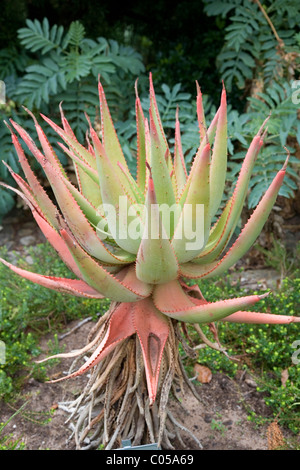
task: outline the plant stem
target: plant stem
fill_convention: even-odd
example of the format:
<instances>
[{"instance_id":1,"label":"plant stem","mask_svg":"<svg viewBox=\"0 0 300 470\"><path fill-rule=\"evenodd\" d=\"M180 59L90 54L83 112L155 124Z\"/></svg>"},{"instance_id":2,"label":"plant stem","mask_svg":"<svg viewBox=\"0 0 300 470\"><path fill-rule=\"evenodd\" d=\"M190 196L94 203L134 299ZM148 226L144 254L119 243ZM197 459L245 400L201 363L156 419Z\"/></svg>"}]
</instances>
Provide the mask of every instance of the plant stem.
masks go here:
<instances>
[{"instance_id":1,"label":"plant stem","mask_svg":"<svg viewBox=\"0 0 300 470\"><path fill-rule=\"evenodd\" d=\"M260 0L254 0L257 4L259 7L264 16L268 23L275 37L279 44L279 47L283 49L284 47L284 43L282 39L279 36L271 20L266 11L260 2Z\"/></svg>"}]
</instances>

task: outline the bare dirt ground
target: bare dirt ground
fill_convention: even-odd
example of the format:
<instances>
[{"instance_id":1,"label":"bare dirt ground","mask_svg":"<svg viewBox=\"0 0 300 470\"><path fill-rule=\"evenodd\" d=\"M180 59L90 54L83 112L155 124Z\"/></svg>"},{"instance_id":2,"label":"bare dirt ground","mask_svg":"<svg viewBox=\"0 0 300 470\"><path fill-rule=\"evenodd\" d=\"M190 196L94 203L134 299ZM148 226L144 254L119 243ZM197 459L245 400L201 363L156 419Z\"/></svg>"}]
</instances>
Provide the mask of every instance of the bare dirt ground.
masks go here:
<instances>
[{"instance_id":1,"label":"bare dirt ground","mask_svg":"<svg viewBox=\"0 0 300 470\"><path fill-rule=\"evenodd\" d=\"M213 374L211 383L202 384L198 383L197 390L202 400L200 404L188 390L182 398L182 405L177 401L171 399L170 408L177 420L192 431L202 444L204 450L265 450L269 449L268 440L268 429L266 425L258 427L247 419L249 409L262 416L271 417L270 411L264 402L262 394L256 391L255 382L248 376L242 375L234 380L221 373ZM14 412L14 409L18 409L26 402L25 406L9 423L4 430L6 435L11 433L13 439L21 439L25 444L27 450L75 450L74 440L69 439L71 431L65 423L68 415L58 407L58 403L75 397L87 380L85 376L54 384L50 384L39 382L31 378L26 384L18 401L12 405L4 403L0 404L0 414L2 423L8 420ZM60 341L61 348L65 345L65 350L69 351L85 344L87 335L92 326L90 322L83 325L77 330ZM49 376L54 378L63 371L67 371L71 361L64 359L49 370ZM187 435L183 434L188 450L197 449L195 442ZM47 342L54 337L50 335L43 340L42 346L47 353ZM65 331L70 331L78 322L72 322Z\"/></svg>"}]
</instances>

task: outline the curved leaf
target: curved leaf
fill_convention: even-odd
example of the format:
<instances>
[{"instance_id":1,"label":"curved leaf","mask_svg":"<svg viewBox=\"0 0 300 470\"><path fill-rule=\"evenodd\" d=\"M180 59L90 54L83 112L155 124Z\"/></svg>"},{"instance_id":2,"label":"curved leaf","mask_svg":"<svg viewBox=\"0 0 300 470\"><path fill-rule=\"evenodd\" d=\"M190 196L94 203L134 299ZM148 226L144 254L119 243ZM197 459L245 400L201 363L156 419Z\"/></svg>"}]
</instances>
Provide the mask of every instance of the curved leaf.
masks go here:
<instances>
[{"instance_id":1,"label":"curved leaf","mask_svg":"<svg viewBox=\"0 0 300 470\"><path fill-rule=\"evenodd\" d=\"M146 208L145 227L137 255L136 264L136 269L137 277L145 282L148 282L152 284L163 283L177 277L178 273L178 263L164 227L157 202L153 180L149 176L148 189L146 201Z\"/></svg>"},{"instance_id":2,"label":"curved leaf","mask_svg":"<svg viewBox=\"0 0 300 470\"><path fill-rule=\"evenodd\" d=\"M61 230L61 234L65 241L80 271L85 282L101 293L105 296L113 300L120 302L134 302L149 296L153 287L137 279L134 273L134 265L129 268L124 268L115 276L111 275L104 267L99 264L81 248L81 247L65 230Z\"/></svg>"},{"instance_id":3,"label":"curved leaf","mask_svg":"<svg viewBox=\"0 0 300 470\"><path fill-rule=\"evenodd\" d=\"M47 288L58 291L58 292L65 293L80 297L96 298L99 299L104 298L104 296L84 282L85 281L74 279L61 278L46 276L28 271L15 266L1 258L0 257L0 262L1 262L8 267L17 274L24 278L40 285Z\"/></svg>"},{"instance_id":4,"label":"curved leaf","mask_svg":"<svg viewBox=\"0 0 300 470\"><path fill-rule=\"evenodd\" d=\"M206 265L197 265L193 263L188 263L181 265L180 270L182 275L186 277L196 278L200 278L204 277L209 278L221 274L227 270L239 260L250 248L260 233L273 207L275 202L286 171L287 159L285 164L282 169L278 172L273 181L241 232L234 244L224 256L222 259Z\"/></svg>"},{"instance_id":5,"label":"curved leaf","mask_svg":"<svg viewBox=\"0 0 300 470\"><path fill-rule=\"evenodd\" d=\"M199 299L196 306L192 300L184 291L182 287L178 281L173 281L164 286L157 286L154 288L153 297L154 303L157 309L166 315L177 320L190 323L202 323L213 322L229 316L231 314L257 302L261 299L265 297L266 294L262 295L255 295L238 298L223 300L210 303ZM169 295L165 295L167 291Z\"/></svg>"}]
</instances>

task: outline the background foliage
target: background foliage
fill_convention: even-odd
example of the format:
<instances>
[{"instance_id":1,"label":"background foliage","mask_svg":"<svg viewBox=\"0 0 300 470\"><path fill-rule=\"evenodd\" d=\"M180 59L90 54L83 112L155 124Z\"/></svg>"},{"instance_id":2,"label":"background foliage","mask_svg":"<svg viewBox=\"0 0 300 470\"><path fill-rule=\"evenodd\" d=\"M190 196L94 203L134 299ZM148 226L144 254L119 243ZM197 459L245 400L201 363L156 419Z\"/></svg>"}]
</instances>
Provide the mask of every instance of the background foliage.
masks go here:
<instances>
[{"instance_id":1,"label":"background foliage","mask_svg":"<svg viewBox=\"0 0 300 470\"><path fill-rule=\"evenodd\" d=\"M134 81L139 76L139 90L147 111L147 76L150 69L153 73L161 112L172 144L176 106L179 106L186 160L189 164L197 145L198 135L195 107L195 79L199 82L206 97L206 110L208 123L219 102L222 79L228 91L229 111L229 139L228 192L237 174L249 143L265 118L271 113L266 144L259 156L252 181L248 204L250 209L255 206L285 159L287 146L292 156L280 195L293 198L299 185L299 160L293 157L299 148L300 130L297 99L293 104L294 85L299 76L299 60L300 34L299 30L300 6L296 0L271 2L267 0L263 5L257 0L215 0L167 2L130 2L113 9L109 2L90 2L88 6L74 0L62 5L55 1L43 2L18 0L18 15L12 15L12 2L4 1L4 13L1 19L3 28L0 38L0 78L6 82L7 103L1 107L1 118L6 119L13 117L34 134L33 124L21 106L25 105L37 115L41 112L58 121L58 105L62 100L64 110L79 139L84 142L86 127L85 110L96 124L99 120L99 106L97 92L97 79L100 74L105 87L125 153L134 173L135 142ZM0 124L0 148L2 157L15 171L19 170L6 126ZM0 187L0 218L12 209L15 201L10 192ZM5 166L0 166L0 179L12 183ZM52 129L47 127L50 142L55 144L56 138ZM61 160L65 165L68 161L56 145Z\"/></svg>"},{"instance_id":2,"label":"background foliage","mask_svg":"<svg viewBox=\"0 0 300 470\"><path fill-rule=\"evenodd\" d=\"M17 31L21 49L21 53L15 46L10 46L0 51L0 79L5 82L8 101L6 105L2 105L2 119L12 118L21 123L35 135L34 125L22 106L26 106L38 116L40 112L52 117L54 121L58 120L59 103L63 101L63 107L79 140L84 142L86 129L85 111L94 122L99 112L99 100L97 90L98 75L108 87L108 96L115 118L123 119L134 99L127 94L127 89L139 74L144 71L141 55L130 46L121 45L116 41L99 37L94 40L86 37L85 28L79 21L72 22L66 31L62 25L49 25L48 18L41 20L26 20L26 26ZM14 171L20 171L16 161L16 156L12 148L10 134L7 128L2 124L0 130L1 147L2 158L13 167ZM0 188L0 215L9 211L14 203L10 191ZM1 165L0 178L12 183L5 166ZM47 134L50 142L55 145L56 139L55 133L49 128ZM63 164L67 163L65 156L57 149L58 154Z\"/></svg>"},{"instance_id":3,"label":"background foliage","mask_svg":"<svg viewBox=\"0 0 300 470\"><path fill-rule=\"evenodd\" d=\"M49 347L49 354L57 354L54 332L58 332L66 323L72 320L92 316L96 321L97 315L107 311L109 302L105 300L82 299L59 293L29 282L14 273L7 277L7 268L0 263L0 276L1 290L0 299L1 339L6 343L6 363L0 366L0 398L9 399L13 394L17 394L30 377L40 380L46 380L48 364L35 364L33 359L40 354L39 341L42 335L53 332L53 340ZM210 348L201 349L197 360L202 364L206 364L213 372L222 371L234 378L241 366L254 376L260 390L264 392L265 400L280 423L287 426L296 434L300 431L299 413L300 405L300 364L292 363L293 342L299 340L299 328L297 324L285 325L275 325L271 328L267 325L230 324L218 322L218 335L229 356L243 358L242 363L234 361L217 351ZM290 315L297 314L300 307L300 257L298 257L293 276L283 278L281 289L261 301L260 306L261 311ZM72 275L49 244L43 244L29 250L33 263L29 267L25 259L20 259L18 265L26 269L39 270L42 264L45 275L72 277ZM233 285L230 275L216 279L215 283L204 280L199 283L203 296L211 300L247 295L239 284ZM284 385L281 381L281 375L284 370L288 371L288 380ZM210 340L214 341L209 328L204 326L203 330ZM188 369L195 363L183 356L185 365ZM189 328L191 339L195 333L193 328ZM7 256L3 247L0 256ZM260 418L250 413L253 419ZM199 342L198 336L194 341Z\"/></svg>"}]
</instances>

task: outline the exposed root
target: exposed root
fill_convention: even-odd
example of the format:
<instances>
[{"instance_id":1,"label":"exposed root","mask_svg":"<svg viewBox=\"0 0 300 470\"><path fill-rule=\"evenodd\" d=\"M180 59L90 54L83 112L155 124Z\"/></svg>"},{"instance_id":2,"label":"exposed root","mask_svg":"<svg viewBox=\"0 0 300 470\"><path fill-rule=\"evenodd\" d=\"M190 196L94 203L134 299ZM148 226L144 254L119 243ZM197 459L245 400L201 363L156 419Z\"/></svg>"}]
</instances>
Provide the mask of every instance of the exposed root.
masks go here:
<instances>
[{"instance_id":1,"label":"exposed root","mask_svg":"<svg viewBox=\"0 0 300 470\"><path fill-rule=\"evenodd\" d=\"M84 450L102 448L107 450L121 447L121 440L130 438L134 446L149 443L156 443L163 449L174 449L174 441L185 447L182 432L192 437L198 446L202 448L201 444L192 432L179 423L168 409L168 402L171 390L176 399L176 391L179 385L182 392L184 383L191 389L195 396L199 399L194 386L186 375L178 353L180 339L177 329L177 322L170 323L170 333L164 351L161 364L157 397L155 403L150 407L141 348L137 335L133 335L122 342L98 364L93 368L86 385L80 396L73 401L60 403L59 407L70 414L67 420L71 425L73 431L70 437L75 439L76 448ZM99 320L97 327L93 329L93 334L97 341L93 340L91 334L88 341L93 345L92 351L97 345L98 341L105 333L105 323ZM77 358L74 363L83 358L87 348L83 348L84 353ZM70 373L75 368L73 362Z\"/></svg>"}]
</instances>

